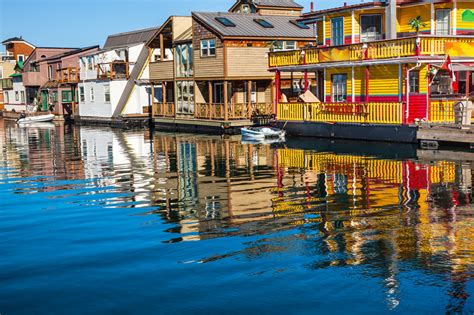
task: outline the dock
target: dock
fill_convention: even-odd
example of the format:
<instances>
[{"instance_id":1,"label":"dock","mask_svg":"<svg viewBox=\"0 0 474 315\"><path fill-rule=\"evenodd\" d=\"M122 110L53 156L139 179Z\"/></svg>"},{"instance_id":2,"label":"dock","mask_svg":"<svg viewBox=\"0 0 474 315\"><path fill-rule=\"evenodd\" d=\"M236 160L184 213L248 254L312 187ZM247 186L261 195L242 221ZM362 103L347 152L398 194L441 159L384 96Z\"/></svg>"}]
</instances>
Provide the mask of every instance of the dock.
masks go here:
<instances>
[{"instance_id":1,"label":"dock","mask_svg":"<svg viewBox=\"0 0 474 315\"><path fill-rule=\"evenodd\" d=\"M458 145L465 146L472 148L474 147L474 129L472 126L440 125L424 124L419 127L417 133L417 139L420 143L422 148L429 149L437 149L439 145L446 144L454 144Z\"/></svg>"}]
</instances>

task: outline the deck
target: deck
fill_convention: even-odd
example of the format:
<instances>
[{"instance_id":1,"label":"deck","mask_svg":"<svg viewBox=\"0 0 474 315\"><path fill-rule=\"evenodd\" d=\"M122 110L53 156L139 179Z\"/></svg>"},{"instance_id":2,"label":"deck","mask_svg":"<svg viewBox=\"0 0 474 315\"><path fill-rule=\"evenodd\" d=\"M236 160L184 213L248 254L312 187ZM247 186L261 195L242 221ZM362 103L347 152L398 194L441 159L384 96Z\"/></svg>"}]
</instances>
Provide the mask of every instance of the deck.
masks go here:
<instances>
[{"instance_id":1,"label":"deck","mask_svg":"<svg viewBox=\"0 0 474 315\"><path fill-rule=\"evenodd\" d=\"M235 134L240 133L240 129L246 127L255 125L251 120L229 120L231 121L205 119L187 118L159 117L155 117L153 120L155 127L160 130L175 131L182 131L202 133L223 134Z\"/></svg>"},{"instance_id":2,"label":"deck","mask_svg":"<svg viewBox=\"0 0 474 315\"><path fill-rule=\"evenodd\" d=\"M445 143L466 145L470 147L474 146L474 126L465 126L461 129L459 126L453 125L439 125L425 124L420 126L417 133L417 138L422 144L423 148L432 148L436 149L440 143Z\"/></svg>"}]
</instances>

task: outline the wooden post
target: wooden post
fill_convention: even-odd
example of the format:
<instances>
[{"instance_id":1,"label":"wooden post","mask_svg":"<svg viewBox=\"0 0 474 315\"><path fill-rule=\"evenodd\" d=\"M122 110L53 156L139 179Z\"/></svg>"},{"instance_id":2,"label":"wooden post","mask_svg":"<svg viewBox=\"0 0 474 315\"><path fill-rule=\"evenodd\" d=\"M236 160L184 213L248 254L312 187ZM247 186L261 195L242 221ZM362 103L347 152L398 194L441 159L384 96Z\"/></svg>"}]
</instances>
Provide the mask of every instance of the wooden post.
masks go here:
<instances>
[{"instance_id":1,"label":"wooden post","mask_svg":"<svg viewBox=\"0 0 474 315\"><path fill-rule=\"evenodd\" d=\"M228 80L224 81L224 120L227 121L229 120L228 101Z\"/></svg>"},{"instance_id":2,"label":"wooden post","mask_svg":"<svg viewBox=\"0 0 474 315\"><path fill-rule=\"evenodd\" d=\"M213 91L212 81L208 81L208 92L209 96L208 99L208 103L206 113L208 118L212 119L212 115Z\"/></svg>"},{"instance_id":3,"label":"wooden post","mask_svg":"<svg viewBox=\"0 0 474 315\"><path fill-rule=\"evenodd\" d=\"M164 38L163 33L160 33L159 37L160 43L160 59L163 63L164 59Z\"/></svg>"},{"instance_id":4,"label":"wooden post","mask_svg":"<svg viewBox=\"0 0 474 315\"><path fill-rule=\"evenodd\" d=\"M466 71L466 96L468 97L470 96L471 78L471 73L470 71Z\"/></svg>"},{"instance_id":5,"label":"wooden post","mask_svg":"<svg viewBox=\"0 0 474 315\"><path fill-rule=\"evenodd\" d=\"M164 116L165 107L166 109L167 99L166 82L162 81L162 111Z\"/></svg>"},{"instance_id":6,"label":"wooden post","mask_svg":"<svg viewBox=\"0 0 474 315\"><path fill-rule=\"evenodd\" d=\"M155 87L153 83L151 83L151 106L152 110L151 117L154 117L156 112L155 110L156 106L155 101Z\"/></svg>"},{"instance_id":7,"label":"wooden post","mask_svg":"<svg viewBox=\"0 0 474 315\"><path fill-rule=\"evenodd\" d=\"M280 96L281 91L280 74L281 73L277 70L275 73L275 91L276 89L275 98L275 102L274 113L276 118L278 118L278 106L280 101L281 95Z\"/></svg>"},{"instance_id":8,"label":"wooden post","mask_svg":"<svg viewBox=\"0 0 474 315\"><path fill-rule=\"evenodd\" d=\"M365 79L365 102L368 103L369 101L369 89L370 71L369 66L366 66Z\"/></svg>"},{"instance_id":9,"label":"wooden post","mask_svg":"<svg viewBox=\"0 0 474 315\"><path fill-rule=\"evenodd\" d=\"M309 88L309 81L308 70L305 70L304 75L304 92L307 92Z\"/></svg>"},{"instance_id":10,"label":"wooden post","mask_svg":"<svg viewBox=\"0 0 474 315\"><path fill-rule=\"evenodd\" d=\"M252 82L250 79L247 83L247 115L248 119L250 119L252 115L252 99L251 101L252 93Z\"/></svg>"}]
</instances>

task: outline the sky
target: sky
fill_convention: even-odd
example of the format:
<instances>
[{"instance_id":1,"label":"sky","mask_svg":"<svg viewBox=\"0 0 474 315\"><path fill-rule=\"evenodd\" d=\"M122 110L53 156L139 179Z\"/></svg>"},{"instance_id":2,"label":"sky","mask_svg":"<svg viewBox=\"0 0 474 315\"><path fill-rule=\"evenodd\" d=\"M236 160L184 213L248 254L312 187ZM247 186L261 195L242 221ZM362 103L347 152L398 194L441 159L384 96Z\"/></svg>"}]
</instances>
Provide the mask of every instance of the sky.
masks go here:
<instances>
[{"instance_id":1,"label":"sky","mask_svg":"<svg viewBox=\"0 0 474 315\"><path fill-rule=\"evenodd\" d=\"M193 11L227 11L235 1L231 0L20 0L0 0L0 39L4 40L11 37L20 36L36 46L49 47L85 47L95 45L104 45L107 35L151 27L158 27L171 15L189 15ZM343 5L345 1L350 4L358 3L362 0L313 0L316 9L323 9ZM309 11L311 0L296 0L305 7L304 13ZM4 46L0 50L4 50Z\"/></svg>"}]
</instances>

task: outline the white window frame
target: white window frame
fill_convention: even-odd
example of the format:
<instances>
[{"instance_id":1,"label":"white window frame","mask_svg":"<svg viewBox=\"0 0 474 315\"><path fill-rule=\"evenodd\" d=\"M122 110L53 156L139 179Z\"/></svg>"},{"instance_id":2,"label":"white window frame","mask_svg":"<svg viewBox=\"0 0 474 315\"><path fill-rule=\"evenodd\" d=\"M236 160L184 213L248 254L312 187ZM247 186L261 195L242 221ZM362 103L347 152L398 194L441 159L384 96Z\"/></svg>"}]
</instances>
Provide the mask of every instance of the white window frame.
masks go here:
<instances>
[{"instance_id":1,"label":"white window frame","mask_svg":"<svg viewBox=\"0 0 474 315\"><path fill-rule=\"evenodd\" d=\"M51 80L52 78L52 74L53 70L52 65L49 65L48 68L48 80Z\"/></svg>"},{"instance_id":2,"label":"white window frame","mask_svg":"<svg viewBox=\"0 0 474 315\"><path fill-rule=\"evenodd\" d=\"M360 37L360 41L363 42L368 42L376 40L381 40L383 35L383 18L382 14L361 14L359 18L360 30L359 29ZM365 17L370 17L372 16L376 16L380 17L380 34L374 33L375 35L369 34L371 35L366 36L365 38L369 39L364 41L364 36L362 29L363 25L362 24L362 19Z\"/></svg>"},{"instance_id":3,"label":"white window frame","mask_svg":"<svg viewBox=\"0 0 474 315\"><path fill-rule=\"evenodd\" d=\"M15 101L18 102L19 102L19 91L15 91Z\"/></svg>"},{"instance_id":4,"label":"white window frame","mask_svg":"<svg viewBox=\"0 0 474 315\"><path fill-rule=\"evenodd\" d=\"M8 91L4 91L6 92L4 93L5 97L4 103L8 103L7 104L11 101L9 101L9 92Z\"/></svg>"},{"instance_id":5,"label":"white window frame","mask_svg":"<svg viewBox=\"0 0 474 315\"><path fill-rule=\"evenodd\" d=\"M0 79L3 79L4 73L3 66L0 66Z\"/></svg>"},{"instance_id":6,"label":"white window frame","mask_svg":"<svg viewBox=\"0 0 474 315\"><path fill-rule=\"evenodd\" d=\"M109 85L105 85L104 88L104 99L105 103L109 103L111 102L110 87Z\"/></svg>"},{"instance_id":7,"label":"white window frame","mask_svg":"<svg viewBox=\"0 0 474 315\"><path fill-rule=\"evenodd\" d=\"M203 57L215 57L216 55L216 39L202 39L200 43L200 56ZM214 47L213 48L211 47L211 43L215 44L213 45ZM211 53L212 49L213 51L215 52Z\"/></svg>"},{"instance_id":8,"label":"white window frame","mask_svg":"<svg viewBox=\"0 0 474 315\"><path fill-rule=\"evenodd\" d=\"M332 102L338 103L342 103L347 101L347 97L348 75L345 73L336 73L331 76L331 96ZM335 77L345 77L345 83L341 82L334 82Z\"/></svg>"},{"instance_id":9,"label":"white window frame","mask_svg":"<svg viewBox=\"0 0 474 315\"><path fill-rule=\"evenodd\" d=\"M21 63L22 62L26 61L25 60L25 55L21 54L17 55L17 61L20 62L20 56L22 59Z\"/></svg>"},{"instance_id":10,"label":"white window frame","mask_svg":"<svg viewBox=\"0 0 474 315\"><path fill-rule=\"evenodd\" d=\"M86 87L83 86L79 87L79 102L80 102L84 103L85 101L85 88Z\"/></svg>"},{"instance_id":11,"label":"white window frame","mask_svg":"<svg viewBox=\"0 0 474 315\"><path fill-rule=\"evenodd\" d=\"M453 34L452 33L451 23L452 15L452 9L446 8L448 9L436 9L435 14L435 34L444 36ZM444 28L440 31L438 27L438 13L440 12L448 12L448 21L447 30Z\"/></svg>"},{"instance_id":12,"label":"white window frame","mask_svg":"<svg viewBox=\"0 0 474 315\"><path fill-rule=\"evenodd\" d=\"M274 45L279 47L274 47L274 51L279 51L296 50L297 48L297 42L295 41L275 41L274 43L280 45ZM290 47L293 46L292 48ZM292 44L294 45L291 45Z\"/></svg>"},{"instance_id":13,"label":"white window frame","mask_svg":"<svg viewBox=\"0 0 474 315\"><path fill-rule=\"evenodd\" d=\"M89 89L89 93L90 101L91 103L95 102L95 100L94 87L90 87Z\"/></svg>"},{"instance_id":14,"label":"white window frame","mask_svg":"<svg viewBox=\"0 0 474 315\"><path fill-rule=\"evenodd\" d=\"M345 20L344 22L344 17L335 17L337 18L333 18L330 20L331 32L331 46L341 46L345 44L345 39L344 26ZM335 20L342 20L342 43L340 44L335 44L334 30L333 25L333 21L337 21Z\"/></svg>"},{"instance_id":15,"label":"white window frame","mask_svg":"<svg viewBox=\"0 0 474 315\"><path fill-rule=\"evenodd\" d=\"M25 92L26 91L20 91L20 101L22 104L26 103Z\"/></svg>"}]
</instances>

